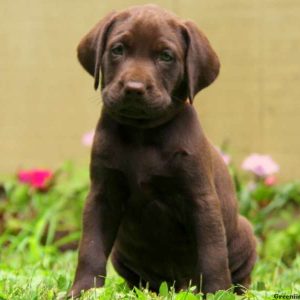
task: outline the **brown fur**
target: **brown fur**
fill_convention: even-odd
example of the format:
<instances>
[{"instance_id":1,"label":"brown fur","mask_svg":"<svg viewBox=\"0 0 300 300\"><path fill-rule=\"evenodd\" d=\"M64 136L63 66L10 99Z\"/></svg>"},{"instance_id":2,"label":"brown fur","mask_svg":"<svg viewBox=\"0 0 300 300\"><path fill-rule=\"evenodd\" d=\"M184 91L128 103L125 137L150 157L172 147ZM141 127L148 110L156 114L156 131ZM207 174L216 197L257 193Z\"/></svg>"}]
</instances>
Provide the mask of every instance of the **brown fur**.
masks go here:
<instances>
[{"instance_id":1,"label":"brown fur","mask_svg":"<svg viewBox=\"0 0 300 300\"><path fill-rule=\"evenodd\" d=\"M255 241L249 222L238 214L234 188L228 171L221 157L204 135L192 103L193 98L199 91L212 83L219 73L219 60L203 33L198 30L194 23L183 21L172 14L152 5L135 7L118 13L110 14L94 27L81 41L78 48L78 56L82 65L95 79L97 89L101 70L101 88L104 107L96 130L91 159L91 189L85 205L83 220L83 230L75 279L70 294L78 295L83 290L103 285L107 260L110 254L115 269L132 286L149 283L150 289L157 291L162 281L166 281L178 290L189 287L190 282L206 293L228 288L233 284L249 285L251 272L256 258Z\"/></svg>"}]
</instances>

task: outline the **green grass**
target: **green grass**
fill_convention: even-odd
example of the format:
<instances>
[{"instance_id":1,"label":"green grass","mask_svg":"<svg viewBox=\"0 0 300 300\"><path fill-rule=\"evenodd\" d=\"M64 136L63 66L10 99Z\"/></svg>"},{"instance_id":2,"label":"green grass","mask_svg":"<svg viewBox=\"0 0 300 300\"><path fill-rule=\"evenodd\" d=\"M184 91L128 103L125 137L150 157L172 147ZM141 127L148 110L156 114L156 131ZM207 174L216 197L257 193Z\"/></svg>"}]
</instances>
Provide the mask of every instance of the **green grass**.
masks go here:
<instances>
[{"instance_id":1,"label":"green grass","mask_svg":"<svg viewBox=\"0 0 300 300\"><path fill-rule=\"evenodd\" d=\"M71 285L77 260L77 252L73 250L65 250L73 247L80 237L81 223L81 213L85 197L88 190L88 171L77 169L71 164L65 164L57 173L50 189L46 192L38 192L21 183L13 176L1 179L6 194L0 198L0 299L26 300L41 299L64 299L67 292ZM262 182L257 182L255 189L247 189L248 181L235 173L234 176L240 201L241 212L249 218L254 225L259 242L258 249L260 257L252 274L252 283L250 289L242 296L235 295L232 290L220 291L213 295L207 295L207 299L211 300L256 299L274 299L275 294L287 295L300 294L300 220L299 216L300 190L300 184L295 182L267 188ZM145 289L137 289L129 290L122 278L117 275L109 263L105 287L88 291L80 299L160 299L189 300L202 299L201 294L195 294L192 286L189 290L175 293L172 288L162 284L158 295Z\"/></svg>"},{"instance_id":2,"label":"green grass","mask_svg":"<svg viewBox=\"0 0 300 300\"><path fill-rule=\"evenodd\" d=\"M40 258L33 259L29 252L17 253L2 253L0 268L0 299L20 299L24 300L45 299L64 299L66 292L70 288L75 268L77 255L75 251L70 251L63 253L52 253L46 250L40 252ZM256 299L273 299L274 294L278 293L285 294L300 294L300 256L298 256L289 268L279 260L262 260L258 262L253 272L253 282L250 290L247 291L243 298ZM105 288L94 289L84 294L80 299L176 299L185 300L201 299L200 295L197 296L190 292L185 291L177 294L161 287L160 296L145 290L129 290L123 280L110 267L109 274L107 279ZM225 293L222 292L209 296L209 299L230 299L241 298L229 291Z\"/></svg>"}]
</instances>

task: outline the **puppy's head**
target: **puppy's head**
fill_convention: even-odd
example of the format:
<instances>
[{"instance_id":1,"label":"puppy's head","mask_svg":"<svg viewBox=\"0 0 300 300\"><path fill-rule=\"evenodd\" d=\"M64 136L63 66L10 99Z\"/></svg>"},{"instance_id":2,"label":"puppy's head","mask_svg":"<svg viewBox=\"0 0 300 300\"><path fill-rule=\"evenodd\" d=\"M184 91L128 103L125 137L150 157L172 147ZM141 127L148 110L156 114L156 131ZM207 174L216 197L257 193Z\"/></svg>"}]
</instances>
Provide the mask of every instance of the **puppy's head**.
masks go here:
<instances>
[{"instance_id":1,"label":"puppy's head","mask_svg":"<svg viewBox=\"0 0 300 300\"><path fill-rule=\"evenodd\" d=\"M199 91L212 83L219 73L219 61L205 36L197 28L194 23L182 21L174 15L153 5L147 5L132 8L119 13L112 13L99 22L82 40L78 47L78 57L81 64L94 78L94 88L98 89L100 73L101 71L101 90L105 110L118 122L144 128L157 126L171 119L183 106L188 97L192 103L193 98Z\"/></svg>"}]
</instances>

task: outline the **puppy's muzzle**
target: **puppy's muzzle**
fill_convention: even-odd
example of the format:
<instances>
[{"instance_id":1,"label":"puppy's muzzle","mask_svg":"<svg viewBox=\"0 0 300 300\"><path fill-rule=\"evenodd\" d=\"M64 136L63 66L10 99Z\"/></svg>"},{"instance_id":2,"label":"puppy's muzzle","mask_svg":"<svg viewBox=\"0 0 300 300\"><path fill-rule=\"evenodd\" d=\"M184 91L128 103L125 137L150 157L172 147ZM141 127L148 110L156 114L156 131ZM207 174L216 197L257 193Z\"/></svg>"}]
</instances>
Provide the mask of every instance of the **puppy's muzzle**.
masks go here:
<instances>
[{"instance_id":1,"label":"puppy's muzzle","mask_svg":"<svg viewBox=\"0 0 300 300\"><path fill-rule=\"evenodd\" d=\"M148 101L149 95L149 88L141 81L129 80L125 82L121 82L119 85L121 88L119 97L119 101L115 108L117 113L121 116L136 119L149 118L149 105Z\"/></svg>"}]
</instances>

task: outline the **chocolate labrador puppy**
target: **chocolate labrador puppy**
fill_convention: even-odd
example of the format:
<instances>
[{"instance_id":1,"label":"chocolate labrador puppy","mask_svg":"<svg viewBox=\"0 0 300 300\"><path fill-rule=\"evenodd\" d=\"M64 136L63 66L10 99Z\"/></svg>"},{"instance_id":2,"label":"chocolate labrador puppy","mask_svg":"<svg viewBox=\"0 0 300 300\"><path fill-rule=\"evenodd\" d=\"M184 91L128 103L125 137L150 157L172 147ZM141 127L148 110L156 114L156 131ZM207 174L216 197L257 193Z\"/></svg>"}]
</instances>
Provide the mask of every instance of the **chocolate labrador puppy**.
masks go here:
<instances>
[{"instance_id":1,"label":"chocolate labrador puppy","mask_svg":"<svg viewBox=\"0 0 300 300\"><path fill-rule=\"evenodd\" d=\"M107 261L110 255L115 269L131 286L148 285L150 289L157 291L162 281L166 281L178 290L187 288L190 284L195 285L205 293L229 288L233 284L240 284L247 287L250 281L250 273L256 260L255 241L250 224L246 219L238 215L237 203L231 178L221 157L205 136L192 103L195 95L214 81L219 72L219 60L204 34L191 21L184 21L172 14L153 5L132 7L119 13L112 13L99 22L82 40L78 47L78 58L84 69L94 77L95 90L99 86L101 72L101 90L103 101L103 109L95 134L90 168L91 184L83 215L83 232L80 244L77 271L70 295L78 295L80 291L104 284Z\"/></svg>"}]
</instances>

